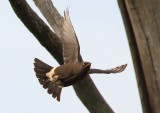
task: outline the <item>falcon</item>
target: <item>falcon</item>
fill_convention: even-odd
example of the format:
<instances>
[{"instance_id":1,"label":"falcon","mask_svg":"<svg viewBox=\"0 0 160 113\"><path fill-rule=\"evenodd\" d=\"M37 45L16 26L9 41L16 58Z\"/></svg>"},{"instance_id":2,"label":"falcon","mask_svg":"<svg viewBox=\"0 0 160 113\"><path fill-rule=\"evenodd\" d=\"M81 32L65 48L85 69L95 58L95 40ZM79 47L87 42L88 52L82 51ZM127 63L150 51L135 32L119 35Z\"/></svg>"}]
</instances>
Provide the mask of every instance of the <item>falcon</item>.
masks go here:
<instances>
[{"instance_id":1,"label":"falcon","mask_svg":"<svg viewBox=\"0 0 160 113\"><path fill-rule=\"evenodd\" d=\"M43 84L43 88L47 89L47 92L53 95L51 96L57 99L57 101L60 101L60 97L61 93L63 87L66 87L74 84L81 80L85 77L90 74L99 73L107 74L114 73L119 73L123 71L126 68L127 64L119 66L118 67L105 70L97 69L91 69L91 63L89 62L83 62L79 60L80 58L80 48L79 43L77 38L73 27L71 22L68 9L65 11L64 12L64 16L62 19L62 28L59 37L62 42L63 46L63 58L64 64L57 67L53 67L45 63L37 58L34 59L35 63L34 64L35 67L34 70L39 81L42 86Z\"/></svg>"}]
</instances>

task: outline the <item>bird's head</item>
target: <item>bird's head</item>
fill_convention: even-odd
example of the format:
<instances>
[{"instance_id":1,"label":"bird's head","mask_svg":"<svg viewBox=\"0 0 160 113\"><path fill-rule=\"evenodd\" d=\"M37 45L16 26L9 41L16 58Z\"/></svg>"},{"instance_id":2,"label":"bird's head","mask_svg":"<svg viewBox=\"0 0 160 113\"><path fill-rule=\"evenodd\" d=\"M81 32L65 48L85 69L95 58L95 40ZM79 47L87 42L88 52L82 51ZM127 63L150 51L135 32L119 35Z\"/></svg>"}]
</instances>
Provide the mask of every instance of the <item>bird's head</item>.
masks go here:
<instances>
[{"instance_id":1,"label":"bird's head","mask_svg":"<svg viewBox=\"0 0 160 113\"><path fill-rule=\"evenodd\" d=\"M88 76L88 71L90 70L91 64L90 62L82 62L81 67L82 65L81 70L79 74L81 76L78 76L82 78L85 77L87 74Z\"/></svg>"},{"instance_id":2,"label":"bird's head","mask_svg":"<svg viewBox=\"0 0 160 113\"><path fill-rule=\"evenodd\" d=\"M90 69L91 63L89 62L82 62L82 67L86 69Z\"/></svg>"}]
</instances>

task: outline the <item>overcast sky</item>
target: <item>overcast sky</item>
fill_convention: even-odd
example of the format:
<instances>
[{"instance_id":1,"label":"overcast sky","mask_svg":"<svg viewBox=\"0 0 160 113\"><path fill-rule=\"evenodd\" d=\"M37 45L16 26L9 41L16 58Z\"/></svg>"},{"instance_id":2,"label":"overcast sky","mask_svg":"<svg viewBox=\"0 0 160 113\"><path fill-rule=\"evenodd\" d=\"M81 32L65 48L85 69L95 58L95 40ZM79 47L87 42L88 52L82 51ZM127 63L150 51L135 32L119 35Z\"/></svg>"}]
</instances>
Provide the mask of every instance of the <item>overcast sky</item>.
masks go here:
<instances>
[{"instance_id":1,"label":"overcast sky","mask_svg":"<svg viewBox=\"0 0 160 113\"><path fill-rule=\"evenodd\" d=\"M112 108L116 113L142 113L138 90L130 52L126 35L123 23L117 2L117 0L70 0L54 0L54 4L61 14L63 14L63 12L69 5L71 20L75 29L80 44L82 57L86 61L92 62L92 67L100 68L104 69L107 68L111 68L128 62L128 66L125 71L119 74L103 75L105 74L97 75L91 75L91 77L101 93L105 99ZM0 13L1 17L0 24L0 35L1 39L0 44L0 68L1 72L0 77L0 113L88 113L88 111L83 105L77 97L72 87L68 87L63 89L61 96L61 102L58 102L49 95L46 90L42 88L37 79L34 72L33 67L33 61L35 57L40 59L53 66L58 66L56 60L49 54L45 48L43 48L35 38L27 29L20 20L16 16L7 0L0 0ZM27 0L34 10L42 17L42 16L38 10L35 6L32 0Z\"/></svg>"}]
</instances>

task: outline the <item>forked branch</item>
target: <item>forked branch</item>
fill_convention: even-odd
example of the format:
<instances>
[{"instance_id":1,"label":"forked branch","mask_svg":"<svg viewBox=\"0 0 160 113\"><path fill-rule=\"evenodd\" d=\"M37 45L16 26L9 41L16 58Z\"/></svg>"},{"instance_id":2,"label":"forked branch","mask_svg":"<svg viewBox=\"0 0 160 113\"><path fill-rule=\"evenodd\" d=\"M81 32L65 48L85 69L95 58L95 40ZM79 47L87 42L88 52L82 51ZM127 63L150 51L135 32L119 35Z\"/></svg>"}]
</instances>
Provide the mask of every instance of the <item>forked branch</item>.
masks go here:
<instances>
[{"instance_id":1,"label":"forked branch","mask_svg":"<svg viewBox=\"0 0 160 113\"><path fill-rule=\"evenodd\" d=\"M27 3L25 0L9 0L10 3L14 11L17 15L19 18L30 31L41 44L41 45L45 47L49 52L59 63L59 64L63 64L62 49L62 44L60 40L57 35L53 32L49 28L44 22L31 8ZM86 106L90 113L114 113L112 109L110 107L106 102L97 89L95 85L89 76L77 83L73 86L77 95L85 106ZM44 1L46 0L42 0L40 1Z\"/></svg>"}]
</instances>

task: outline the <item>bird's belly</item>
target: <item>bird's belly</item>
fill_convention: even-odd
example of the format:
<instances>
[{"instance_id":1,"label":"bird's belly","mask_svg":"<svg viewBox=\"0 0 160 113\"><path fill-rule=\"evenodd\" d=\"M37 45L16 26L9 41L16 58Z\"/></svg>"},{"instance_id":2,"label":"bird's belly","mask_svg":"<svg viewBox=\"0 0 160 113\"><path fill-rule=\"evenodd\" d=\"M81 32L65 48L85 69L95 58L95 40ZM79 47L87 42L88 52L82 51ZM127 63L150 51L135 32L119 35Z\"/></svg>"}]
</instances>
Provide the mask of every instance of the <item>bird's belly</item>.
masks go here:
<instances>
[{"instance_id":1,"label":"bird's belly","mask_svg":"<svg viewBox=\"0 0 160 113\"><path fill-rule=\"evenodd\" d=\"M63 79L61 79L61 80L64 85L64 87L66 87L72 85L81 80L85 77L86 77L87 73L81 73L77 75L72 75L67 78Z\"/></svg>"}]
</instances>

